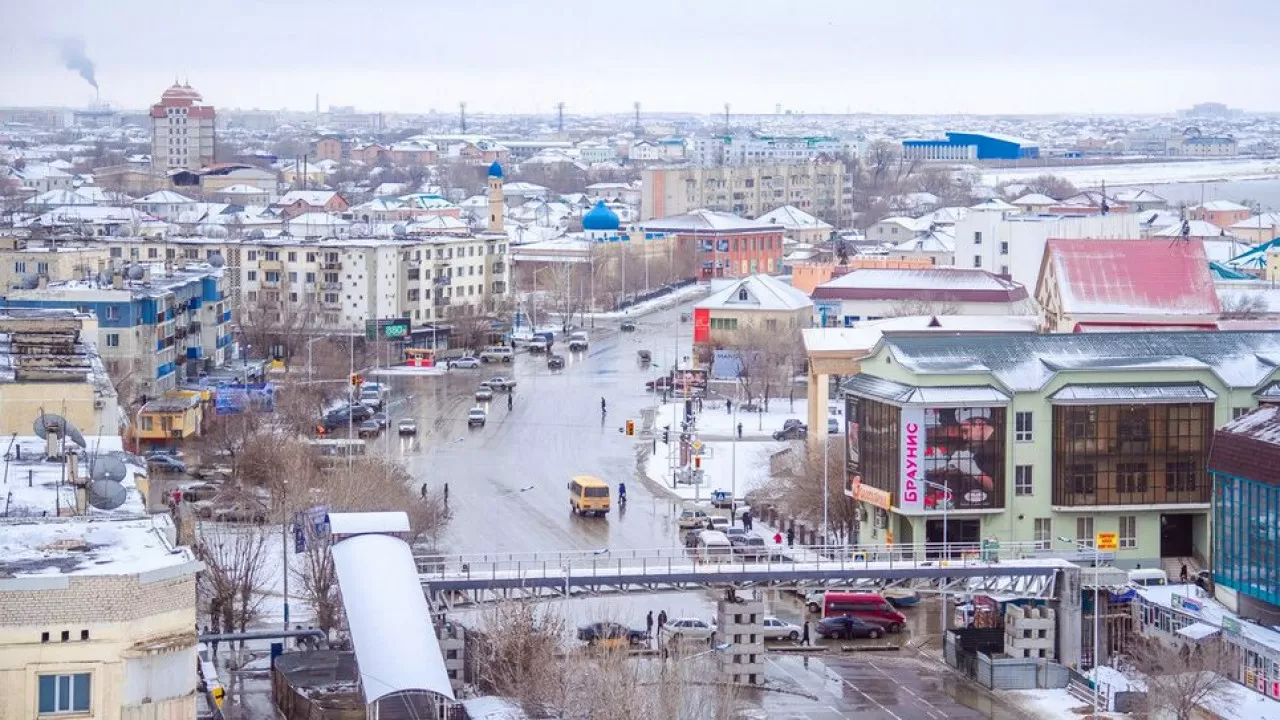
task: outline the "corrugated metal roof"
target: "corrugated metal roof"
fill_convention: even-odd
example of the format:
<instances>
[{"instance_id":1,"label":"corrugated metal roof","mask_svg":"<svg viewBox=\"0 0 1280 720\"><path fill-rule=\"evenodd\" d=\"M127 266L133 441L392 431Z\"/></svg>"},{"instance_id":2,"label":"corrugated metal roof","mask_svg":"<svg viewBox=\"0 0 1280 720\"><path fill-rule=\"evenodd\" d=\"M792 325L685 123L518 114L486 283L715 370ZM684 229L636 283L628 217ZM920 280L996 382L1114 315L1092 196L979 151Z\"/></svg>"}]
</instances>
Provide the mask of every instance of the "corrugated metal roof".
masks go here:
<instances>
[{"instance_id":1,"label":"corrugated metal roof","mask_svg":"<svg viewBox=\"0 0 1280 720\"><path fill-rule=\"evenodd\" d=\"M1144 404L1161 403L1210 402L1216 399L1217 394L1197 383L1163 385L1075 384L1065 386L1049 397L1054 404L1069 404L1078 403L1085 404L1139 402Z\"/></svg>"},{"instance_id":2,"label":"corrugated metal roof","mask_svg":"<svg viewBox=\"0 0 1280 720\"><path fill-rule=\"evenodd\" d=\"M1046 245L1047 262L1052 264L1061 297L1062 310L1069 315L1087 314L1098 315L1218 315L1221 309L1203 245L1199 240L1177 241L1171 244L1162 241L1050 239Z\"/></svg>"},{"instance_id":3,"label":"corrugated metal roof","mask_svg":"<svg viewBox=\"0 0 1280 720\"><path fill-rule=\"evenodd\" d=\"M884 342L901 365L916 373L990 373L1005 387L1016 392L1040 390L1060 371L1092 371L1191 368L1209 369L1230 388L1255 388L1269 379L1280 363L1280 332L1214 332L1147 332L1084 334L1030 334L968 335L942 334L886 337Z\"/></svg>"},{"instance_id":4,"label":"corrugated metal roof","mask_svg":"<svg viewBox=\"0 0 1280 720\"><path fill-rule=\"evenodd\" d=\"M841 390L860 397L885 401L896 404L918 404L934 406L986 406L1007 404L1010 400L1008 395L988 385L974 386L953 386L921 387L907 385L865 374L854 376L841 386Z\"/></svg>"}]
</instances>

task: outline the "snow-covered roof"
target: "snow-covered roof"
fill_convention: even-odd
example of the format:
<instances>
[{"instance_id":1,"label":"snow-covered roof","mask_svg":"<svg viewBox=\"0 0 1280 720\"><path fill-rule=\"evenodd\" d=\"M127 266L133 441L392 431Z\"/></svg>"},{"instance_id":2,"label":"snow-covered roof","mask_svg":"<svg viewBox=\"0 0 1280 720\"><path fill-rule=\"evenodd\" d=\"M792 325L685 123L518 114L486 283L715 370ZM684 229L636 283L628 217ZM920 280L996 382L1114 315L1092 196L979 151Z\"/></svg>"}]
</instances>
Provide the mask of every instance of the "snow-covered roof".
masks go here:
<instances>
[{"instance_id":1,"label":"snow-covered roof","mask_svg":"<svg viewBox=\"0 0 1280 720\"><path fill-rule=\"evenodd\" d=\"M885 336L884 343L896 361L915 374L990 374L1005 388L1018 393L1039 391L1060 372L1083 371L1133 371L1135 380L1149 382L1151 370L1209 370L1229 388L1254 389L1269 379L1280 365L1280 332L1179 331L1167 332L1082 333L975 335L957 342L955 337L924 335Z\"/></svg>"},{"instance_id":2,"label":"snow-covered roof","mask_svg":"<svg viewBox=\"0 0 1280 720\"><path fill-rule=\"evenodd\" d=\"M335 542L331 549L358 666L366 705L396 693L411 691L429 691L453 700L453 693L410 547L404 540L386 534L362 534Z\"/></svg>"},{"instance_id":3,"label":"snow-covered roof","mask_svg":"<svg viewBox=\"0 0 1280 720\"><path fill-rule=\"evenodd\" d=\"M8 518L0 521L0 578L21 577L132 575L170 571L193 573L200 567L189 548L174 545L174 528L168 514L123 519L74 517L62 518Z\"/></svg>"},{"instance_id":4,"label":"snow-covered roof","mask_svg":"<svg viewBox=\"0 0 1280 720\"><path fill-rule=\"evenodd\" d=\"M1036 316L972 315L924 315L920 316L905 316L857 322L852 328L809 328L802 331L806 348L809 352L822 351L865 351L874 347L884 335L903 332L983 333L1036 332L1040 322Z\"/></svg>"},{"instance_id":5,"label":"snow-covered roof","mask_svg":"<svg viewBox=\"0 0 1280 720\"><path fill-rule=\"evenodd\" d=\"M1005 211L1018 210L1017 206L1013 205L998 198L993 198L983 202L972 206L968 209L979 211Z\"/></svg>"},{"instance_id":6,"label":"snow-covered roof","mask_svg":"<svg viewBox=\"0 0 1280 720\"><path fill-rule=\"evenodd\" d=\"M969 211L968 207L954 206L950 206L937 209L919 218L920 221L931 224L942 225L954 225L968 215Z\"/></svg>"},{"instance_id":7,"label":"snow-covered roof","mask_svg":"<svg viewBox=\"0 0 1280 720\"><path fill-rule=\"evenodd\" d=\"M1115 192L1114 197L1118 202L1129 204L1148 203L1163 203L1168 201L1166 199L1146 189L1139 188L1137 189L1123 189Z\"/></svg>"},{"instance_id":8,"label":"snow-covered roof","mask_svg":"<svg viewBox=\"0 0 1280 720\"><path fill-rule=\"evenodd\" d=\"M1028 193L1012 201L1012 204L1016 206L1049 206L1057 204L1057 200L1041 193Z\"/></svg>"},{"instance_id":9,"label":"snow-covered roof","mask_svg":"<svg viewBox=\"0 0 1280 720\"><path fill-rule=\"evenodd\" d=\"M921 234L892 246L895 252L909 253L913 252L936 253L949 253L954 252L955 237L947 232L935 231Z\"/></svg>"},{"instance_id":10,"label":"snow-covered roof","mask_svg":"<svg viewBox=\"0 0 1280 720\"><path fill-rule=\"evenodd\" d=\"M1051 239L1046 243L1044 263L1052 265L1063 312L1068 314L1133 315L1218 315L1220 308L1203 243L1195 239L1170 243L1155 241L1077 239ZM1047 281L1048 273L1041 273L1041 284Z\"/></svg>"},{"instance_id":11,"label":"snow-covered roof","mask_svg":"<svg viewBox=\"0 0 1280 720\"><path fill-rule=\"evenodd\" d=\"M230 195L257 195L268 194L269 191L255 186L244 184L235 184L219 190L217 194Z\"/></svg>"},{"instance_id":12,"label":"snow-covered roof","mask_svg":"<svg viewBox=\"0 0 1280 720\"><path fill-rule=\"evenodd\" d=\"M1198 209L1208 211L1234 211L1249 210L1249 207L1227 200L1212 200L1193 207L1193 209Z\"/></svg>"},{"instance_id":13,"label":"snow-covered roof","mask_svg":"<svg viewBox=\"0 0 1280 720\"><path fill-rule=\"evenodd\" d=\"M800 209L790 205L784 205L761 215L762 220L771 224L779 225L789 230L832 230L831 225Z\"/></svg>"},{"instance_id":14,"label":"snow-covered roof","mask_svg":"<svg viewBox=\"0 0 1280 720\"><path fill-rule=\"evenodd\" d=\"M170 205L175 204L187 204L196 202L194 199L169 190L161 190L149 194L136 200L135 204L145 205L160 204Z\"/></svg>"},{"instance_id":15,"label":"snow-covered roof","mask_svg":"<svg viewBox=\"0 0 1280 720\"><path fill-rule=\"evenodd\" d=\"M295 228L319 226L336 227L349 227L352 223L338 214L318 211L313 211L300 214L285 222L286 228Z\"/></svg>"},{"instance_id":16,"label":"snow-covered roof","mask_svg":"<svg viewBox=\"0 0 1280 720\"><path fill-rule=\"evenodd\" d=\"M645 229L672 231L690 230L697 231L721 231L760 230L780 227L774 224L743 218L733 214L705 209L696 209L687 214L646 221L642 224Z\"/></svg>"},{"instance_id":17,"label":"snow-covered roof","mask_svg":"<svg viewBox=\"0 0 1280 720\"><path fill-rule=\"evenodd\" d=\"M378 512L329 513L328 518L331 534L337 537L351 536L375 533L389 534L410 532L411 528L407 514L401 511Z\"/></svg>"},{"instance_id":18,"label":"snow-covered roof","mask_svg":"<svg viewBox=\"0 0 1280 720\"><path fill-rule=\"evenodd\" d=\"M303 191L295 190L287 193L277 201L277 205L284 206L288 206L300 201L307 205L314 206L323 206L329 202L337 193L334 191L322 191L318 190L310 191Z\"/></svg>"},{"instance_id":19,"label":"snow-covered roof","mask_svg":"<svg viewBox=\"0 0 1280 720\"><path fill-rule=\"evenodd\" d=\"M891 269L887 268L866 268L856 269L817 287L812 295L817 298L822 290L907 291L943 291L957 294L957 299L962 298L964 293L998 293L1002 299L1020 299L1026 297L1025 287L980 269L935 267L929 268Z\"/></svg>"},{"instance_id":20,"label":"snow-covered roof","mask_svg":"<svg viewBox=\"0 0 1280 720\"><path fill-rule=\"evenodd\" d=\"M733 283L696 304L695 308L706 309L732 309L774 311L791 311L812 307L812 302L809 297L789 284L769 275L757 274L742 279ZM746 299L742 299L742 294L745 290Z\"/></svg>"},{"instance_id":21,"label":"snow-covered roof","mask_svg":"<svg viewBox=\"0 0 1280 720\"><path fill-rule=\"evenodd\" d=\"M1186 220L1181 223L1175 223L1153 234L1157 237L1179 237L1185 235L1192 238L1212 238L1225 235L1225 231L1214 224L1201 220ZM1187 230L1184 234L1184 223Z\"/></svg>"},{"instance_id":22,"label":"snow-covered roof","mask_svg":"<svg viewBox=\"0 0 1280 720\"><path fill-rule=\"evenodd\" d=\"M881 219L877 224L882 224L897 225L906 229L911 232L920 232L928 229L929 222L906 216L890 216Z\"/></svg>"},{"instance_id":23,"label":"snow-covered roof","mask_svg":"<svg viewBox=\"0 0 1280 720\"><path fill-rule=\"evenodd\" d=\"M1280 445L1280 406L1272 405L1262 405L1255 410L1239 417L1227 423L1217 432L1248 437L1263 442L1275 445Z\"/></svg>"},{"instance_id":24,"label":"snow-covered roof","mask_svg":"<svg viewBox=\"0 0 1280 720\"><path fill-rule=\"evenodd\" d=\"M1266 212L1268 213L1256 214L1251 217L1228 226L1231 229L1266 229L1270 230L1280 226L1280 212Z\"/></svg>"},{"instance_id":25,"label":"snow-covered roof","mask_svg":"<svg viewBox=\"0 0 1280 720\"><path fill-rule=\"evenodd\" d=\"M27 199L23 205L38 206L59 207L81 205L94 205L95 201L75 190L65 189L52 189Z\"/></svg>"},{"instance_id":26,"label":"snow-covered roof","mask_svg":"<svg viewBox=\"0 0 1280 720\"><path fill-rule=\"evenodd\" d=\"M1280 651L1280 632L1256 624L1242 619L1213 599L1205 596L1199 586L1192 584L1172 584L1161 586L1139 586L1135 588L1137 594L1150 603L1162 606L1189 617L1197 618L1200 622L1221 630L1225 618L1236 621L1241 636L1251 641L1275 651ZM1173 601L1175 593L1182 598L1191 600L1195 603L1191 607L1185 602L1178 606L1174 606Z\"/></svg>"},{"instance_id":27,"label":"snow-covered roof","mask_svg":"<svg viewBox=\"0 0 1280 720\"><path fill-rule=\"evenodd\" d=\"M503 189L504 193L521 194L538 194L547 192L548 188L533 183L525 182L509 182L503 184Z\"/></svg>"}]
</instances>

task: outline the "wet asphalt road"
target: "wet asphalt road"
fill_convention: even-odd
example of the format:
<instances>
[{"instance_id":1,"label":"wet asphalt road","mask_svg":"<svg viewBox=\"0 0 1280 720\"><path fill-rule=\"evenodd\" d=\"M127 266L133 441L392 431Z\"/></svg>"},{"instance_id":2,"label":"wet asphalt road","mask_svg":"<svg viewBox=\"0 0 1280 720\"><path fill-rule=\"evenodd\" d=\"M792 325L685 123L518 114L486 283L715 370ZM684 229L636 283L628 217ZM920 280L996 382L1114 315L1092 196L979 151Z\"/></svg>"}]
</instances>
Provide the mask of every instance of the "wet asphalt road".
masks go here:
<instances>
[{"instance_id":1,"label":"wet asphalt road","mask_svg":"<svg viewBox=\"0 0 1280 720\"><path fill-rule=\"evenodd\" d=\"M393 431L370 443L369 453L384 452L400 456L418 480L437 492L447 483L452 520L441 549L450 552L467 552L669 547L679 543L670 500L656 496L635 476L638 440L618 432L629 417L640 427L641 410L655 401L643 384L674 360L677 328L688 346L692 324L678 322L687 305L636 318L637 331L622 334L617 320L596 320L589 350L569 354L566 343L558 340L553 350L567 359L564 370L548 371L545 355L532 355L520 348L512 364L490 363L477 370L454 370L443 376L392 376L381 378L391 385L390 425L407 416L419 421L418 438L397 438ZM597 475L615 487L619 481L627 482L628 507L620 513L616 506L606 518L579 518L570 514L566 482L575 474ZM517 379L512 411L501 391L487 404L487 425L469 430L467 420L477 383L497 374ZM638 363L637 350L650 349L654 362L647 370ZM600 398L607 399L609 413L601 420Z\"/></svg>"}]
</instances>

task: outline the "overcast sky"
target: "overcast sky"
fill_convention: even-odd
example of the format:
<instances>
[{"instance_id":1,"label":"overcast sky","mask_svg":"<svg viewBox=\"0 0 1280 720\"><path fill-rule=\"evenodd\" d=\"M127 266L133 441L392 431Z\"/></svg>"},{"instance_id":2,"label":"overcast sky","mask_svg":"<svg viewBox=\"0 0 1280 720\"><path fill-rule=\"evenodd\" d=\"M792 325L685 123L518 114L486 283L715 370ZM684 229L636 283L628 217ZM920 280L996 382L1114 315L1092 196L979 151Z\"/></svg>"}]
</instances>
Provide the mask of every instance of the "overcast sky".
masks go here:
<instances>
[{"instance_id":1,"label":"overcast sky","mask_svg":"<svg viewBox=\"0 0 1280 720\"><path fill-rule=\"evenodd\" d=\"M360 110L453 112L462 99L472 112L549 112L557 101L566 101L569 112L629 112L635 100L648 109L718 112L729 101L736 112L772 112L776 104L795 111L906 113L1163 113L1211 99L1252 110L1280 110L1280 54L1273 43L1280 13L1278 0L1002 0L638 0L456 0L222 0L198 2L139 0L0 0L0 105L84 105L94 99L93 89L59 57L68 38L80 38L95 67L103 99L121 108L144 108L179 75L219 108L312 109L318 92L322 105L354 105Z\"/></svg>"}]
</instances>

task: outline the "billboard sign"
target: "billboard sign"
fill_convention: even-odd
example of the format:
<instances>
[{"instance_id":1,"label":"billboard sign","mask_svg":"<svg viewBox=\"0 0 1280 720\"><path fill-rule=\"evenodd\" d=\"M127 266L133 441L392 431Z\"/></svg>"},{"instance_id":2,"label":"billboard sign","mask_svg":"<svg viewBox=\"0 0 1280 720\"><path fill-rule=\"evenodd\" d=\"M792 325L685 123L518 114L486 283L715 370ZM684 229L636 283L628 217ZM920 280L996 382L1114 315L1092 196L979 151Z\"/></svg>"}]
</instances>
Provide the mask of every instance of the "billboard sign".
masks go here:
<instances>
[{"instance_id":1,"label":"billboard sign","mask_svg":"<svg viewBox=\"0 0 1280 720\"><path fill-rule=\"evenodd\" d=\"M403 339L410 334L411 321L407 318L384 318L375 320L366 320L366 340L388 340Z\"/></svg>"},{"instance_id":2,"label":"billboard sign","mask_svg":"<svg viewBox=\"0 0 1280 720\"><path fill-rule=\"evenodd\" d=\"M846 463L846 481L844 489L845 496L857 498L857 489L862 485L861 448L860 437L860 425L858 421L858 398L850 396L846 398L845 413Z\"/></svg>"},{"instance_id":3,"label":"billboard sign","mask_svg":"<svg viewBox=\"0 0 1280 720\"><path fill-rule=\"evenodd\" d=\"M216 415L231 415L243 413L247 411L269 413L274 411L275 387L273 383L255 383L251 384L227 384L216 386L214 402Z\"/></svg>"},{"instance_id":4,"label":"billboard sign","mask_svg":"<svg viewBox=\"0 0 1280 720\"><path fill-rule=\"evenodd\" d=\"M707 388L708 372L704 369L682 369L673 371L672 382L676 397L690 397L705 393Z\"/></svg>"},{"instance_id":5,"label":"billboard sign","mask_svg":"<svg viewBox=\"0 0 1280 720\"><path fill-rule=\"evenodd\" d=\"M698 308L694 307L692 316L693 322L693 342L696 344L705 344L710 342L710 308Z\"/></svg>"},{"instance_id":6,"label":"billboard sign","mask_svg":"<svg viewBox=\"0 0 1280 720\"><path fill-rule=\"evenodd\" d=\"M1005 409L1001 407L953 408L906 407L902 409L901 443L901 472L899 506L905 513L918 513L994 509L1002 508L1002 491L1005 473Z\"/></svg>"}]
</instances>

